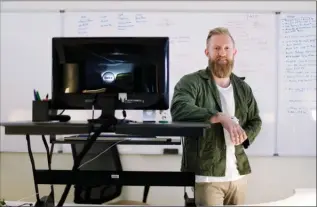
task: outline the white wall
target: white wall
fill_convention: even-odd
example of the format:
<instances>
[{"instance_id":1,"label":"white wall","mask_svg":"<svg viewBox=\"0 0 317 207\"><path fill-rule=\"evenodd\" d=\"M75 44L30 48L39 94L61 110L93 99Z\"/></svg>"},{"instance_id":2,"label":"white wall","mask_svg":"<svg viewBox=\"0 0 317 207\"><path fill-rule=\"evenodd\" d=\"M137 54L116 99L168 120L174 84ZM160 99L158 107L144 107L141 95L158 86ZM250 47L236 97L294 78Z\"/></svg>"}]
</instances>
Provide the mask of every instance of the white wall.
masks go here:
<instances>
[{"instance_id":1,"label":"white wall","mask_svg":"<svg viewBox=\"0 0 317 207\"><path fill-rule=\"evenodd\" d=\"M165 1L159 2L152 2L146 1L132 2L128 1L122 2L110 2L112 1L99 2L53 1L48 2L42 1L27 2L1 1L1 10L38 10L77 9L85 10L100 9L117 9L126 8L135 9L194 10L208 9L213 10L238 10L267 11L271 10L294 11L316 11L316 2L311 1L289 2L275 2L271 1L265 2L246 2L195 2L195 5L188 1L170 2ZM250 159L253 171L250 182L247 199L247 203L255 203L266 202L281 199L291 195L294 188L303 188L316 187L316 158L294 157L285 158L277 157L251 157ZM0 197L9 200L17 200L26 196L32 195L34 191L32 174L29 159L27 153L0 153ZM179 170L180 166L180 156L168 156L158 155L154 156L136 155L123 155L122 160L124 169L129 170ZM171 187L156 187L150 189L150 193L148 201L150 204L161 205L183 205L183 189ZM55 169L67 169L71 168L72 160L70 154L57 154L52 162ZM142 200L142 188L136 187L127 187L124 191L123 198L127 199ZM46 168L46 154L35 154L35 160L38 168ZM41 188L43 195L48 192L48 186ZM58 198L62 191L61 185L56 190ZM67 200L72 202L72 191ZM26 200L34 200L33 196Z\"/></svg>"}]
</instances>

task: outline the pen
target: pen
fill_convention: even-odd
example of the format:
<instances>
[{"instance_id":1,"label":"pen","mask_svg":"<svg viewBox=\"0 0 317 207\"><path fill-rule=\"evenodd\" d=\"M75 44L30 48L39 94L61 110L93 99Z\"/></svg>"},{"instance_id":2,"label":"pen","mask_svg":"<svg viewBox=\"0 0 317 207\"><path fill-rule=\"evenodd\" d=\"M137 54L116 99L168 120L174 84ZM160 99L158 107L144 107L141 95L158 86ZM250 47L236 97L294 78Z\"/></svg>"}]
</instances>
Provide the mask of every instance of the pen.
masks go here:
<instances>
[{"instance_id":1,"label":"pen","mask_svg":"<svg viewBox=\"0 0 317 207\"><path fill-rule=\"evenodd\" d=\"M34 100L37 101L38 100L37 97L37 93L35 89L33 90Z\"/></svg>"},{"instance_id":2,"label":"pen","mask_svg":"<svg viewBox=\"0 0 317 207\"><path fill-rule=\"evenodd\" d=\"M37 96L37 100L40 101L41 99L38 91L36 91Z\"/></svg>"}]
</instances>

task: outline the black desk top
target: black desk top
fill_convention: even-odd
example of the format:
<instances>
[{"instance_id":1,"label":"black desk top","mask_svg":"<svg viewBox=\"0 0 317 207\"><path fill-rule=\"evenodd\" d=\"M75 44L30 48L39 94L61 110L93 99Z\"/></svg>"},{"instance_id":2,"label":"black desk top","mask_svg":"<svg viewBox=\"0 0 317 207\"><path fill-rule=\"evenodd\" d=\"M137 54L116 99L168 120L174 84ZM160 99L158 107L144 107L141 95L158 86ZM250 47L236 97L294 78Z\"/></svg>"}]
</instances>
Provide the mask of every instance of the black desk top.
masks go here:
<instances>
[{"instance_id":1,"label":"black desk top","mask_svg":"<svg viewBox=\"0 0 317 207\"><path fill-rule=\"evenodd\" d=\"M160 123L143 123L142 122L138 123L118 124L115 127L114 132L118 134L127 134L145 136L203 136L205 129L209 127L210 125L206 123L188 122L173 122L164 124ZM87 121L82 121L78 122L74 121L66 122L39 122L25 121L23 122L6 122L0 123L0 125L5 127L5 134L10 135L23 135L27 134L32 135L55 135L78 134L87 134L90 128L90 126ZM94 127L98 128L100 125L95 123Z\"/></svg>"}]
</instances>

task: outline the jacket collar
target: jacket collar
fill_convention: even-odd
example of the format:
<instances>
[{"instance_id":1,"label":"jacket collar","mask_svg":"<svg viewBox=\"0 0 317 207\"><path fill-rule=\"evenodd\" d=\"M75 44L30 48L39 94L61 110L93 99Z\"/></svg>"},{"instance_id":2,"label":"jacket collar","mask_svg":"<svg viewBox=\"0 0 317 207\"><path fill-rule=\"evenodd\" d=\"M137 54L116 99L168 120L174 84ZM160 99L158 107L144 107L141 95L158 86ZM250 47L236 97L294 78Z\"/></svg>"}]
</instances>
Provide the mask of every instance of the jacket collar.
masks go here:
<instances>
[{"instance_id":1,"label":"jacket collar","mask_svg":"<svg viewBox=\"0 0 317 207\"><path fill-rule=\"evenodd\" d=\"M219 111L222 111L221 102L220 96L215 82L213 77L211 74L211 72L207 66L206 68L201 70L198 72L201 78L202 78L209 82L208 83L212 90L211 90L214 97L216 101L216 105L217 105ZM231 83L234 91L235 101L235 105L240 104L238 100L239 100L238 97L239 96L236 87L237 82L240 78L233 73L231 73L230 78Z\"/></svg>"}]
</instances>

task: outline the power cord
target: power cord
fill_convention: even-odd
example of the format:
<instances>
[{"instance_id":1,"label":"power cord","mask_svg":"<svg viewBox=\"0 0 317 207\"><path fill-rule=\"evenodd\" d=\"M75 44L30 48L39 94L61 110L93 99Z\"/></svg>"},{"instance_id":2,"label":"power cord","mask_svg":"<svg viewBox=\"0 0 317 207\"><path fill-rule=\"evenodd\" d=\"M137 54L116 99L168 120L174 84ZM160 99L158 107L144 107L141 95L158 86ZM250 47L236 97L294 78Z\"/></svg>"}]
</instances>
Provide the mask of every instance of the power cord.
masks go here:
<instances>
[{"instance_id":1,"label":"power cord","mask_svg":"<svg viewBox=\"0 0 317 207\"><path fill-rule=\"evenodd\" d=\"M64 113L65 109L64 110L63 109L59 115L62 115Z\"/></svg>"},{"instance_id":2,"label":"power cord","mask_svg":"<svg viewBox=\"0 0 317 207\"><path fill-rule=\"evenodd\" d=\"M131 140L131 138L127 138L123 139L119 141L116 142L100 153L93 158L87 161L78 167L78 169L79 169L85 165L93 161L99 157L103 154L105 153L113 147L122 142L127 140Z\"/></svg>"},{"instance_id":3,"label":"power cord","mask_svg":"<svg viewBox=\"0 0 317 207\"><path fill-rule=\"evenodd\" d=\"M16 207L29 206L34 206L33 203L24 203L22 204L13 206L11 205L4 205L4 207Z\"/></svg>"},{"instance_id":4,"label":"power cord","mask_svg":"<svg viewBox=\"0 0 317 207\"><path fill-rule=\"evenodd\" d=\"M131 140L131 138L126 138L116 142L106 149L97 155L93 158L80 165L78 168L79 169L85 165L91 162L99 157L103 154L105 153L113 147L122 142L127 140ZM127 115L126 111L124 110L122 111L123 119L120 121L122 122L126 119ZM94 103L92 106L92 119L94 119ZM91 133L90 131L89 135L90 137L90 133Z\"/></svg>"},{"instance_id":5,"label":"power cord","mask_svg":"<svg viewBox=\"0 0 317 207\"><path fill-rule=\"evenodd\" d=\"M122 123L126 120L127 114L125 110L124 111L124 108L122 112L123 118L120 122L121 123Z\"/></svg>"},{"instance_id":6,"label":"power cord","mask_svg":"<svg viewBox=\"0 0 317 207\"><path fill-rule=\"evenodd\" d=\"M5 202L4 206L7 207L14 207L12 206L16 207L29 206L33 206L34 204L30 202L26 202L18 205L10 205L12 204L7 205ZM17 203L29 198L31 198L39 194L37 193L31 195L30 196L24 197L14 202L18 202Z\"/></svg>"},{"instance_id":7,"label":"power cord","mask_svg":"<svg viewBox=\"0 0 317 207\"><path fill-rule=\"evenodd\" d=\"M77 169L80 164L81 161L84 156L88 151L101 133L106 129L107 129L113 125L112 121L110 120L104 123L99 127L95 130L93 124L89 125L89 128L87 142L84 147L83 149L75 159L74 162L74 164L71 171L75 173ZM58 206L63 206L64 203L67 197L69 191L71 187L71 184L67 184L65 188L57 205ZM96 134L92 135L92 133L94 130ZM94 135L97 134L98 136Z\"/></svg>"},{"instance_id":8,"label":"power cord","mask_svg":"<svg viewBox=\"0 0 317 207\"><path fill-rule=\"evenodd\" d=\"M83 166L83 163L81 166L80 163L84 156L88 151L91 147L95 141L96 141L100 134L106 130L114 124L115 120L108 120L102 124L97 130L94 130L94 125L90 125L89 129L87 142L80 154L76 157L72 170L74 172L75 172L79 169L78 168ZM67 184L57 205L58 206L63 206L69 191L71 187L71 184ZM95 100L92 105L92 119L94 119L94 108ZM126 113L124 109L123 116L126 117ZM93 131L95 131L95 134L93 136L91 135ZM108 150L110 149L106 149L103 153ZM95 158L92 159L96 159L96 156ZM120 140L123 141L125 140ZM99 156L101 155L96 155Z\"/></svg>"}]
</instances>

